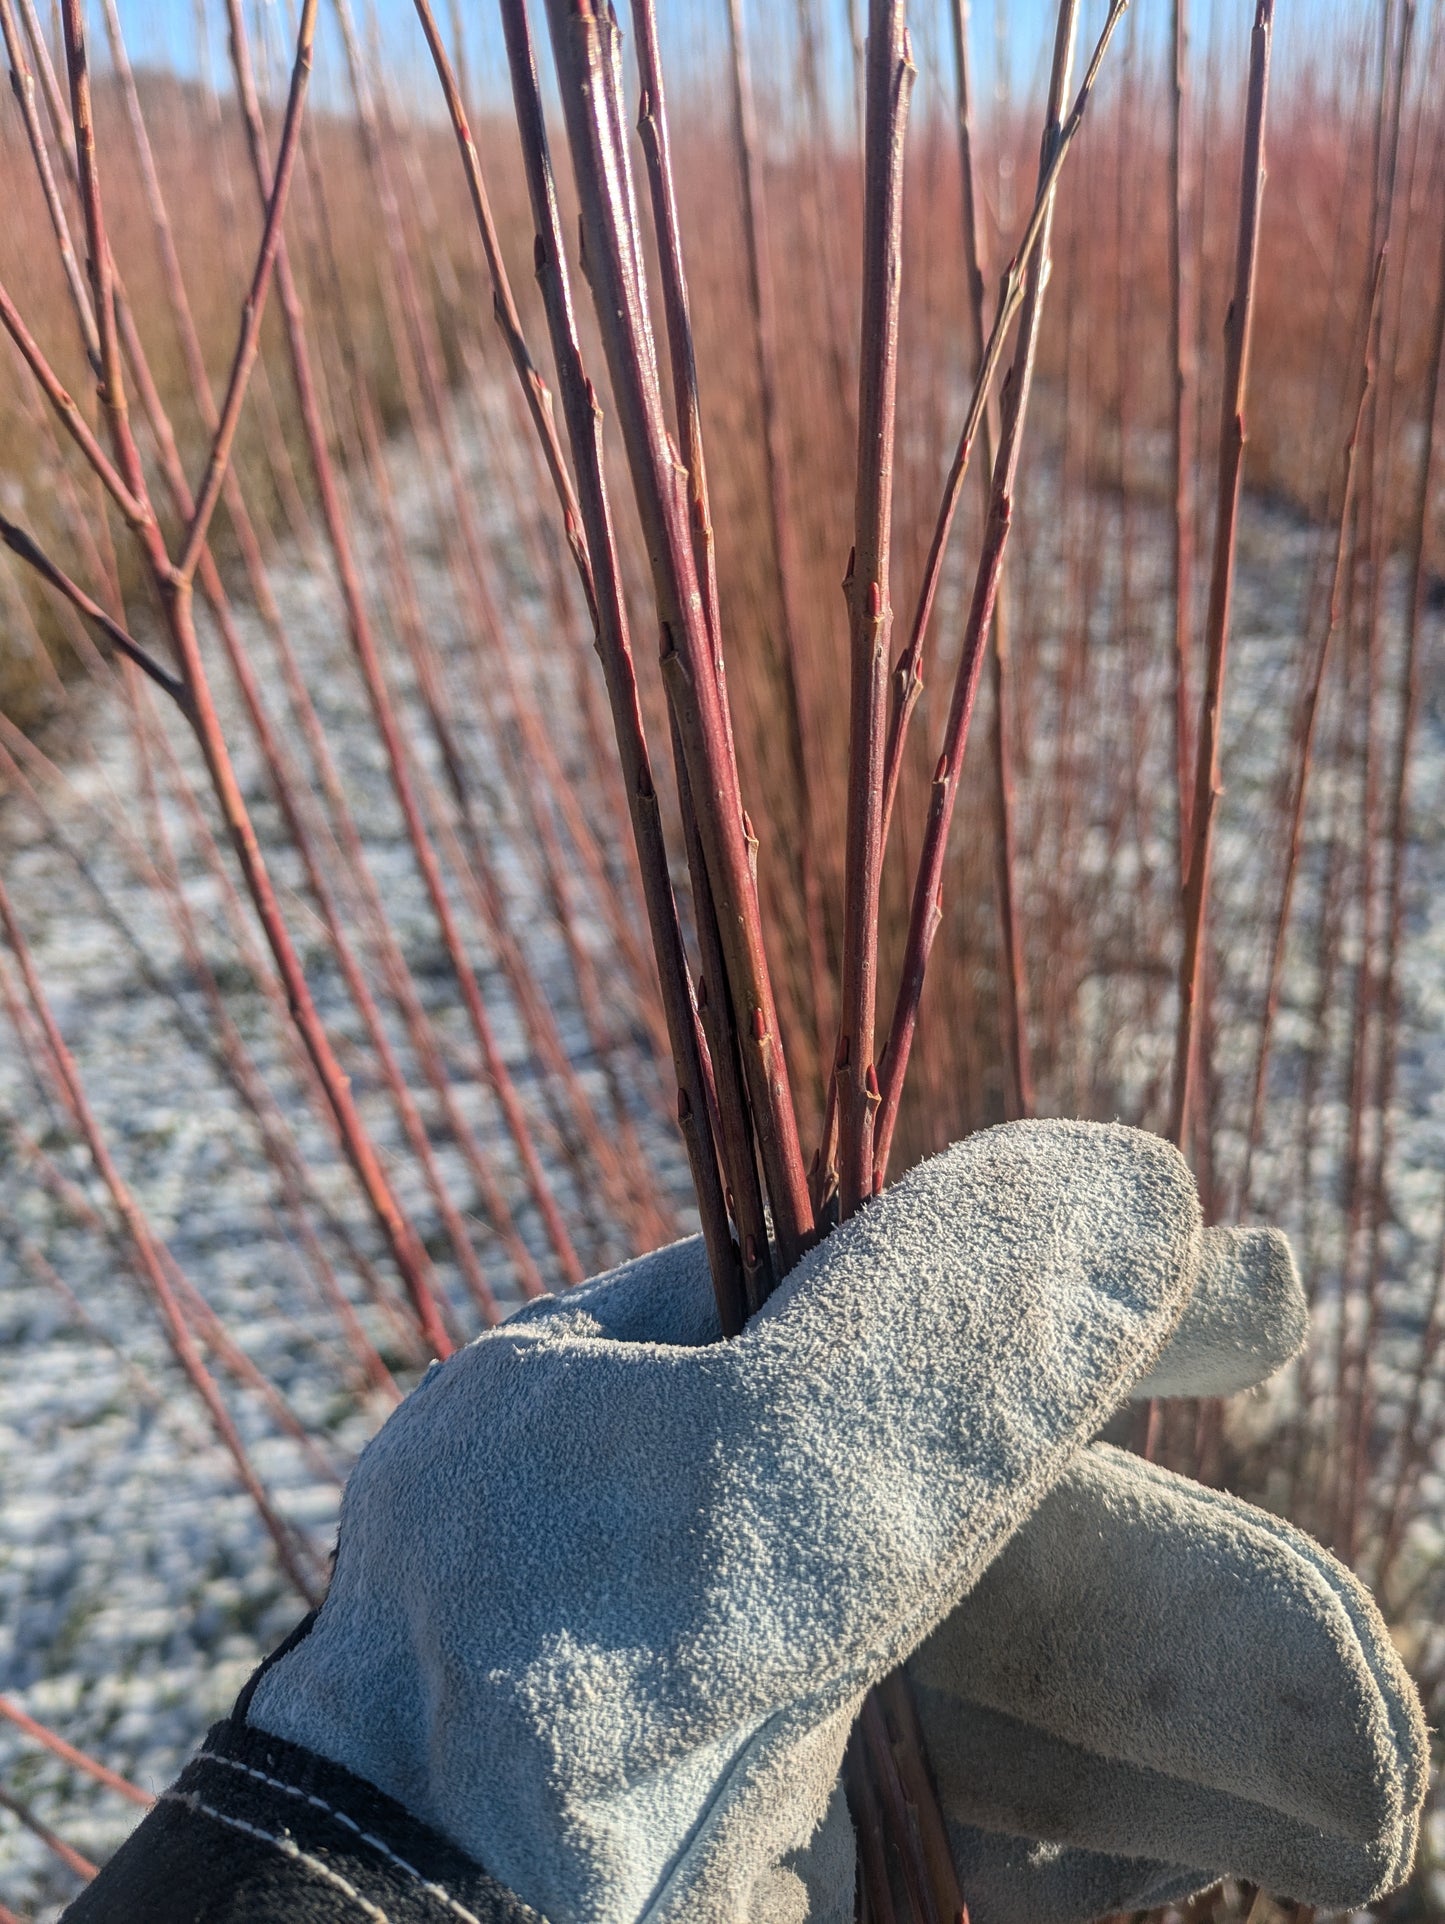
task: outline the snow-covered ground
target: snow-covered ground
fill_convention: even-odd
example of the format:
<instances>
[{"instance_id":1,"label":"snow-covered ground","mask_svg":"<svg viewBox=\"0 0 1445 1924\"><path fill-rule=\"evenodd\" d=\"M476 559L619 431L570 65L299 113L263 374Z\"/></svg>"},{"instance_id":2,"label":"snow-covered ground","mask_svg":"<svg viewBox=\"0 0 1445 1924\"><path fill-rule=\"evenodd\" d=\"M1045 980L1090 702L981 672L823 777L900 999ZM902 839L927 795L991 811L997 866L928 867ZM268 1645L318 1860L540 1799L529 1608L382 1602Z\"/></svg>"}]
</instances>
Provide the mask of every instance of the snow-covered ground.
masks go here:
<instances>
[{"instance_id":1,"label":"snow-covered ground","mask_svg":"<svg viewBox=\"0 0 1445 1924\"><path fill-rule=\"evenodd\" d=\"M146 1788L158 1790L302 1608L122 1256L43 1178L37 1148L104 1210L87 1158L28 1070L7 1018L0 1028L0 1691ZM259 1470L323 1562L335 1522L340 1476L385 1409L357 1386L244 1113L206 1048L207 1012L169 922L115 827L150 838L132 735L113 696L87 709L82 753L49 794L51 824L14 799L0 814L4 875L100 1121L156 1230L251 1358L290 1401L339 1474L328 1477L283 1435L252 1393L226 1390ZM1236 1109L1253 1033L1228 1013L1258 1006L1261 929L1274 908L1273 853L1251 829L1251 805L1270 792L1293 705L1292 627L1318 541L1288 514L1250 503L1241 558L1217 872L1219 926L1240 932L1221 958L1221 1057ZM1445 684L1438 613L1425 636L1427 670L1417 744L1388 1269L1390 1315L1403 1349L1418 1338L1422 1286L1445 1195ZM548 1255L484 1087L380 766L331 588L294 554L275 568L275 590L339 755L372 865L480 1135L493 1147L524 1232L546 1273ZM163 803L187 889L240 1030L339 1216L367 1249L375 1244L322 1123L302 1099L283 1035L225 929L221 896L174 797ZM0 1785L92 1858L103 1859L132 1825L134 1810L0 1723ZM1158 990L1117 971L1086 986L1079 1000L1093 1055L1088 1081L1125 1113L1168 1055L1169 1020L1147 1026L1135 1001ZM605 1097L554 922L535 911L505 782L491 795L493 850L540 979L553 986L564 1040L600 1108ZM406 535L443 655L456 659L468 640L429 531L425 462L401 449L394 458ZM31 1916L53 1918L76 1882L16 1819L0 1811L0 1901ZM288 860L276 867L322 1009L344 1040L355 1021ZM1279 1030L1280 1087L1296 1086L1309 1040L1310 958L1292 954ZM397 1138L382 1091L359 1079L356 1092L422 1229L435 1231L435 1212ZM495 965L480 942L475 949L506 1054L535 1114L540 1111L526 1044ZM1100 590L1099 712L1119 716L1118 689L1140 660L1110 629L1110 582ZM566 1167L553 1157L555 1182L589 1267L623 1253L580 1209ZM637 1113L685 1227L685 1170L641 1096ZM1324 1181L1308 1213L1298 1208L1287 1225L1312 1248L1338 1235ZM559 679L538 692L564 744L572 704L564 670L551 658L527 671ZM1143 540L1133 591L1141 604L1164 602L1161 545ZM1105 898L1123 855L1101 831L1079 858ZM275 820L254 755L240 758L244 784L270 843ZM1283 1154L1260 1161L1258 1193L1287 1198L1292 1168ZM1332 1097L1319 1111L1323 1159L1337 1156L1345 1119ZM494 1237L477 1222L485 1262L504 1301L514 1299ZM486 724L467 709L468 751L484 770L494 755ZM358 1310L380 1348L395 1354L394 1333L358 1290ZM461 1158L444 1143L439 1155L458 1196L470 1193ZM1142 848L1163 875L1173 857L1158 834ZM1160 779L1168 741L1155 729L1148 780ZM508 592L537 596L518 555ZM479 499L501 494L479 453ZM606 973L605 932L588 921L586 933ZM259 623L245 615L247 639L270 661ZM1165 682L1143 694L1167 715ZM494 502L503 555L507 502ZM1270 1143L1289 1138L1282 1109Z\"/></svg>"}]
</instances>

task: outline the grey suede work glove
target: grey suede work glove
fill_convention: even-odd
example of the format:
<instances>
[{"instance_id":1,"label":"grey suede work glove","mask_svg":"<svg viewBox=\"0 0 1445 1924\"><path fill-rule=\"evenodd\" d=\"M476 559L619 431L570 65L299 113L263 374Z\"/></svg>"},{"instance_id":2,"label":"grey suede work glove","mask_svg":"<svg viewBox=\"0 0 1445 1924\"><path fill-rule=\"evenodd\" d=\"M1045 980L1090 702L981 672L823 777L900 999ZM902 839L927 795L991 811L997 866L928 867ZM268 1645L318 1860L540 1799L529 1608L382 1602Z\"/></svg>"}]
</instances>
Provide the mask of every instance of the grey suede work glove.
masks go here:
<instances>
[{"instance_id":1,"label":"grey suede work glove","mask_svg":"<svg viewBox=\"0 0 1445 1924\"><path fill-rule=\"evenodd\" d=\"M1229 1873L1325 1911L1356 1910L1402 1883L1411 1870L1428 1776L1428 1745L1418 1700L1367 1590L1307 1536L1258 1509L1098 1444L1079 1458L966 1598L907 1663L973 1924L1065 1924L1177 1902ZM1135 1394L1224 1395L1264 1380L1302 1345L1306 1308L1285 1240L1271 1231L1206 1231L1199 1281L1174 1340ZM810 1924L847 1924L850 1913L833 1865L852 1839L821 1833L791 1868L813 1895ZM846 1828L847 1810L833 1810L826 1829Z\"/></svg>"},{"instance_id":2,"label":"grey suede work glove","mask_svg":"<svg viewBox=\"0 0 1445 1924\"><path fill-rule=\"evenodd\" d=\"M1428 1761L1418 1706L1367 1592L1313 1543L1274 1518L1112 1450L1094 1449L1081 1458L909 1664L974 1924L1063 1924L1175 1902L1229 1873L1323 1908L1354 1909L1400 1882L1410 1870ZM1307 1330L1306 1303L1285 1238L1263 1230L1206 1230L1192 1296L1167 1348L1133 1395L1226 1395L1263 1382L1301 1349ZM694 1238L523 1312L532 1321L575 1318L614 1340L704 1344L720 1336L702 1243ZM759 1892L759 1916L850 1924L855 1845L840 1791L810 1846L779 1864Z\"/></svg>"},{"instance_id":3,"label":"grey suede work glove","mask_svg":"<svg viewBox=\"0 0 1445 1924\"><path fill-rule=\"evenodd\" d=\"M1311 1539L1263 1511L1099 1444L1078 1460L965 1600L907 1664L945 1815L952 1819L960 1868L977 1863L967 1888L974 1924L1073 1924L1098 1914L1099 1854L1119 1856L1121 1881L1183 1895L1229 1873L1326 1912L1357 1910L1405 1880L1414 1858L1429 1755L1419 1703L1367 1591ZM1032 1860L1046 1878L1029 1889L1028 1852L981 1843L982 1832L1047 1844ZM1140 1900L1119 1890L1102 1909L1135 1908Z\"/></svg>"},{"instance_id":4,"label":"grey suede work glove","mask_svg":"<svg viewBox=\"0 0 1445 1924\"><path fill-rule=\"evenodd\" d=\"M863 1694L946 1617L1163 1350L1185 1307L1202 1253L1197 1198L1182 1159L1160 1140L1119 1127L1033 1122L982 1133L917 1169L806 1257L737 1341L701 1347L609 1326L596 1312L598 1286L514 1319L434 1370L366 1449L345 1494L336 1575L312 1632L261 1677L248 1722L346 1766L445 1834L555 1924L780 1923L802 1885L777 1882L783 1859L811 1844L834 1792L844 1741Z\"/></svg>"}]
</instances>

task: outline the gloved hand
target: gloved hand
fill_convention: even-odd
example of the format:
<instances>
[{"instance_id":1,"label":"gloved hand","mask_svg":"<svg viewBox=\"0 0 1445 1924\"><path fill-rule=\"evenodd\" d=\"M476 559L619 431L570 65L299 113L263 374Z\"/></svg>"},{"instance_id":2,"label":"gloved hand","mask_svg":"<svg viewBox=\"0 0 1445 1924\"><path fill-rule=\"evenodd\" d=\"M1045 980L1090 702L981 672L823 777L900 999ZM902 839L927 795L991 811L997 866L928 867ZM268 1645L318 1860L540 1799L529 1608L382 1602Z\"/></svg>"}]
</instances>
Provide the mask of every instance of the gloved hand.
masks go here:
<instances>
[{"instance_id":1,"label":"gloved hand","mask_svg":"<svg viewBox=\"0 0 1445 1924\"><path fill-rule=\"evenodd\" d=\"M1323 1909L1356 1909L1404 1880L1413 1858L1429 1758L1417 1700L1367 1591L1313 1542L1276 1518L1102 1445L1085 1453L908 1665L974 1924L1064 1924L1176 1902L1230 1873ZM1285 1238L1267 1230L1207 1230L1184 1318L1134 1396L1223 1396L1261 1384L1300 1349L1307 1333L1306 1304ZM527 1309L526 1321L574 1321L617 1342L715 1343L720 1335L701 1241L695 1238ZM840 1790L811 1845L774 1869L756 1915L848 1924L853 1912L854 1840Z\"/></svg>"},{"instance_id":2,"label":"gloved hand","mask_svg":"<svg viewBox=\"0 0 1445 1924\"><path fill-rule=\"evenodd\" d=\"M1202 1250L1197 1201L1184 1162L1160 1140L1118 1127L1032 1122L979 1134L911 1173L809 1255L734 1343L690 1348L688 1328L633 1330L603 1310L604 1284L524 1313L435 1369L365 1451L345 1495L336 1576L311 1632L263 1675L246 1712L251 1725L345 1765L449 1838L554 1924L781 1923L781 1862L810 1841L834 1791L844 1740L864 1693L945 1618L1161 1352L1187 1304ZM696 1260L665 1251L648 1265L655 1283Z\"/></svg>"},{"instance_id":3,"label":"gloved hand","mask_svg":"<svg viewBox=\"0 0 1445 1924\"><path fill-rule=\"evenodd\" d=\"M1228 1873L1324 1911L1355 1911L1401 1884L1411 1871L1428 1777L1428 1743L1418 1700L1367 1590L1311 1539L1265 1512L1100 1444L1076 1461L971 1592L906 1664L973 1924L1067 1924L1179 1902ZM1261 1383L1302 1345L1306 1308L1285 1240L1271 1231L1206 1231L1199 1281L1173 1341L1135 1395L1223 1395ZM842 1799L792 1871L809 1892L809 1924L849 1924L853 1910L837 1873L853 1847Z\"/></svg>"},{"instance_id":4,"label":"gloved hand","mask_svg":"<svg viewBox=\"0 0 1445 1924\"><path fill-rule=\"evenodd\" d=\"M963 1603L908 1662L909 1677L975 1924L1079 1924L1103 1910L1143 1907L1142 1888L1180 1897L1228 1873L1324 1911L1355 1911L1403 1882L1413 1862L1429 1761L1419 1703L1367 1591L1303 1533L1249 1505L1099 1444L1080 1457ZM1101 1855L1122 1859L1100 1906ZM1048 1848L1019 1848L1018 1839L1044 1840Z\"/></svg>"},{"instance_id":5,"label":"gloved hand","mask_svg":"<svg viewBox=\"0 0 1445 1924\"><path fill-rule=\"evenodd\" d=\"M1315 1544L1272 1516L1098 1445L1071 1468L982 1579L908 1663L974 1924L1067 1924L1179 1900L1230 1873L1323 1909L1356 1909L1403 1881L1412 1861L1429 1759L1417 1701L1367 1591ZM1222 1396L1255 1387L1298 1352L1307 1332L1306 1304L1285 1238L1265 1230L1206 1230L1191 1298L1166 1350L1132 1396ZM705 1344L720 1336L702 1245L696 1238L526 1310L527 1321L576 1320L613 1340ZM855 1845L841 1793L810 1848L775 1869L760 1916L847 1924L852 1914Z\"/></svg>"}]
</instances>

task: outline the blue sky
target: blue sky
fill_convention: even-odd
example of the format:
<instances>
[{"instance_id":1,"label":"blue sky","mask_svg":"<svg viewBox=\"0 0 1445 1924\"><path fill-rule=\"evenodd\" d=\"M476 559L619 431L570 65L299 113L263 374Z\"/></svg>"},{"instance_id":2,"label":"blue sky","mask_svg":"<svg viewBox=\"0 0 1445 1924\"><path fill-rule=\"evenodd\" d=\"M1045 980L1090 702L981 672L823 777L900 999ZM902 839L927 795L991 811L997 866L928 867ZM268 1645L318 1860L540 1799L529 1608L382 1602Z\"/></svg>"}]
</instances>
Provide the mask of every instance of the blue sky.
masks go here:
<instances>
[{"instance_id":1,"label":"blue sky","mask_svg":"<svg viewBox=\"0 0 1445 1924\"><path fill-rule=\"evenodd\" d=\"M981 84L990 85L1001 69L1015 92L1043 86L1055 7L1046 0L972 0L972 36ZM121 0L121 15L134 62L189 73L197 70L196 0ZM705 68L713 51L723 47L725 0L658 0L669 72L695 64ZM352 0L362 18L369 16L394 71L424 79L424 54L410 0ZM493 6L477 0L460 0L463 28L478 81L501 76L500 37ZM947 46L948 14L937 0L909 8L924 81ZM750 25L764 29L795 16L794 0L744 0ZM1135 34L1152 33L1168 20L1163 0L1135 0L1127 27ZM835 17L834 52L840 82L848 69L847 0L824 0L825 10ZM252 15L279 30L289 11L287 0L251 0ZM323 87L337 51L331 34L324 35L316 78ZM215 57L224 51L223 27L215 0L208 0ZM1104 14L1103 0L1089 0L1085 17L1096 29ZM1231 10L1246 19L1249 0L1238 0ZM436 10L445 19L444 0ZM617 0L625 16L626 0Z\"/></svg>"},{"instance_id":2,"label":"blue sky","mask_svg":"<svg viewBox=\"0 0 1445 1924\"><path fill-rule=\"evenodd\" d=\"M1056 0L971 0L971 36L980 91L1026 99L1041 97L1046 75ZM208 7L213 60L225 59L219 0L119 0L127 37L135 62L194 74L198 65L197 4ZM658 0L668 72L680 98L687 78L696 78L706 99L725 54L725 0ZM1374 15L1381 0L1277 0L1276 64L1285 68L1316 56ZM388 71L425 101L433 99L430 74L410 0L351 0L359 16L384 49ZM915 0L909 11L920 75L914 114L930 105L945 109L951 95L948 0ZM1242 64L1254 0L1192 0L1195 48ZM484 91L504 88L499 32L491 0L456 0L476 85ZM1169 0L1134 0L1109 63L1115 72L1122 61L1163 45L1169 30ZM815 11L825 16L835 91L840 110L849 99L852 65L847 24L849 0L813 0ZM315 85L317 100L345 98L340 53L324 0ZM750 27L777 44L796 15L796 0L743 0ZM248 0L255 22L265 23L278 54L288 39L293 0ZM1085 0L1083 45L1091 45L1104 16L1106 0ZM1422 39L1444 0L1425 0L1419 23ZM765 60L757 77L765 111L770 77ZM447 21L449 0L434 0L439 16ZM865 12L867 0L851 0Z\"/></svg>"}]
</instances>

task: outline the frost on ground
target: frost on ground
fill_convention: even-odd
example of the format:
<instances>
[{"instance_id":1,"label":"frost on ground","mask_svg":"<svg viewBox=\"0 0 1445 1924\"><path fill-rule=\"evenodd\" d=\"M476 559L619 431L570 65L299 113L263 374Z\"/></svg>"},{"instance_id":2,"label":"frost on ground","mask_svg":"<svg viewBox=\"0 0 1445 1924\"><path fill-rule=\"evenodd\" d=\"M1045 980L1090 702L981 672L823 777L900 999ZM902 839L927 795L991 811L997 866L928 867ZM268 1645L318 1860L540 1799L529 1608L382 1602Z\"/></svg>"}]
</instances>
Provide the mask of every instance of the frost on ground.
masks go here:
<instances>
[{"instance_id":1,"label":"frost on ground","mask_svg":"<svg viewBox=\"0 0 1445 1924\"><path fill-rule=\"evenodd\" d=\"M84 1152L29 1068L7 1015L0 1043L0 1691L150 1791L159 1790L304 1607L278 1570L273 1550L123 1257L83 1214L107 1206ZM115 694L87 707L64 782L44 784L52 820L13 797L0 815L6 878L90 1097L127 1176L179 1264L322 1447L319 1465L282 1434L254 1393L223 1385L259 1471L322 1565L334 1531L341 1476L385 1409L358 1381L248 1118L211 1053L207 1007L130 837L157 849L133 736ZM1157 528L1122 523L1099 506L1087 698L1113 768L1130 772L1145 805L1132 824L1057 820L1043 786L1022 813L1025 900L1042 923L1049 890L1073 887L1079 954L1063 958L1075 1054L1054 1068L1047 1106L1138 1119L1156 1103L1172 1040L1171 956L1153 956L1136 920L1139 900L1170 891L1168 703L1166 550ZM1236 1189L1278 856L1254 825L1273 796L1296 704L1301 607L1320 539L1282 513L1251 503L1245 520L1230 678L1216 877L1220 1195L1229 1204ZM1408 1389L1445 1190L1445 685L1438 614L1430 623L1415 763L1384 1275L1378 1429L1386 1438ZM446 1052L464 1110L491 1152L544 1276L549 1252L483 1079L391 799L329 581L294 555L274 570L274 587L341 764L372 867ZM1348 1129L1337 1062L1349 1046L1349 996L1336 993L1318 1022L1315 936L1328 823L1360 800L1347 786L1314 810L1279 1020L1272 1108L1251 1188L1255 1211L1283 1221L1318 1276L1338 1274L1340 1165ZM242 1040L281 1103L331 1219L321 1235L373 1341L409 1381L396 1329L358 1285L335 1225L373 1256L376 1243L318 1112L303 1098L292 1049L228 923L222 891L160 756L161 816ZM600 1113L607 1095L555 921L537 910L537 886L505 767L507 712L458 698L454 715L482 796L491 850L532 966L549 989L567 1049ZM384 1094L363 1072L357 1024L292 861L274 861L314 990L409 1209L432 1243L464 1327L477 1320L443 1254L434 1205L402 1147ZM134 1823L134 1809L0 1723L0 1786L92 1859L104 1859ZM557 1152L522 1026L487 943L470 929L471 954L587 1268L626 1253ZM579 925L608 990L618 1056L636 1085L637 1118L682 1231L687 1227L686 1173L659 1112L665 1097L601 925L578 899ZM403 532L443 660L467 690L476 659L431 530L425 457L394 454ZM507 430L480 423L476 479L511 611L539 628L551 618L514 526L511 491L532 484L503 465ZM37 1919L55 1917L76 1881L15 1817L0 1812L0 1900ZM576 732L575 655L533 645L516 656L566 761ZM1024 517L1037 533L1022 594L1055 594L1068 522L1033 505ZM1070 726L1044 652L1029 721L1039 741ZM386 629L388 661L431 781L440 785L400 646ZM1439 1615L1440 1549L1421 1528L1411 1546L1425 1612ZM269 849L282 840L256 757L242 754L240 774ZM477 1244L504 1309L517 1295L495 1234L474 1214ZM442 1134L438 1154L455 1195L470 1197L467 1168ZM1303 1183L1297 1145L1308 1099L1314 1175ZM1327 1347L1339 1302L1323 1287L1316 1310ZM1388 740L1400 690L1389 688L1375 722ZM272 660L259 623L241 617L259 663ZM1358 962L1360 931L1344 930L1338 967ZM166 730L192 780L196 763L172 720ZM1263 1430L1286 1404L1264 1402L1249 1417ZM1425 1485L1423 1511L1440 1513L1439 1479ZM1440 1415L1432 1384L1423 1421Z\"/></svg>"}]
</instances>

